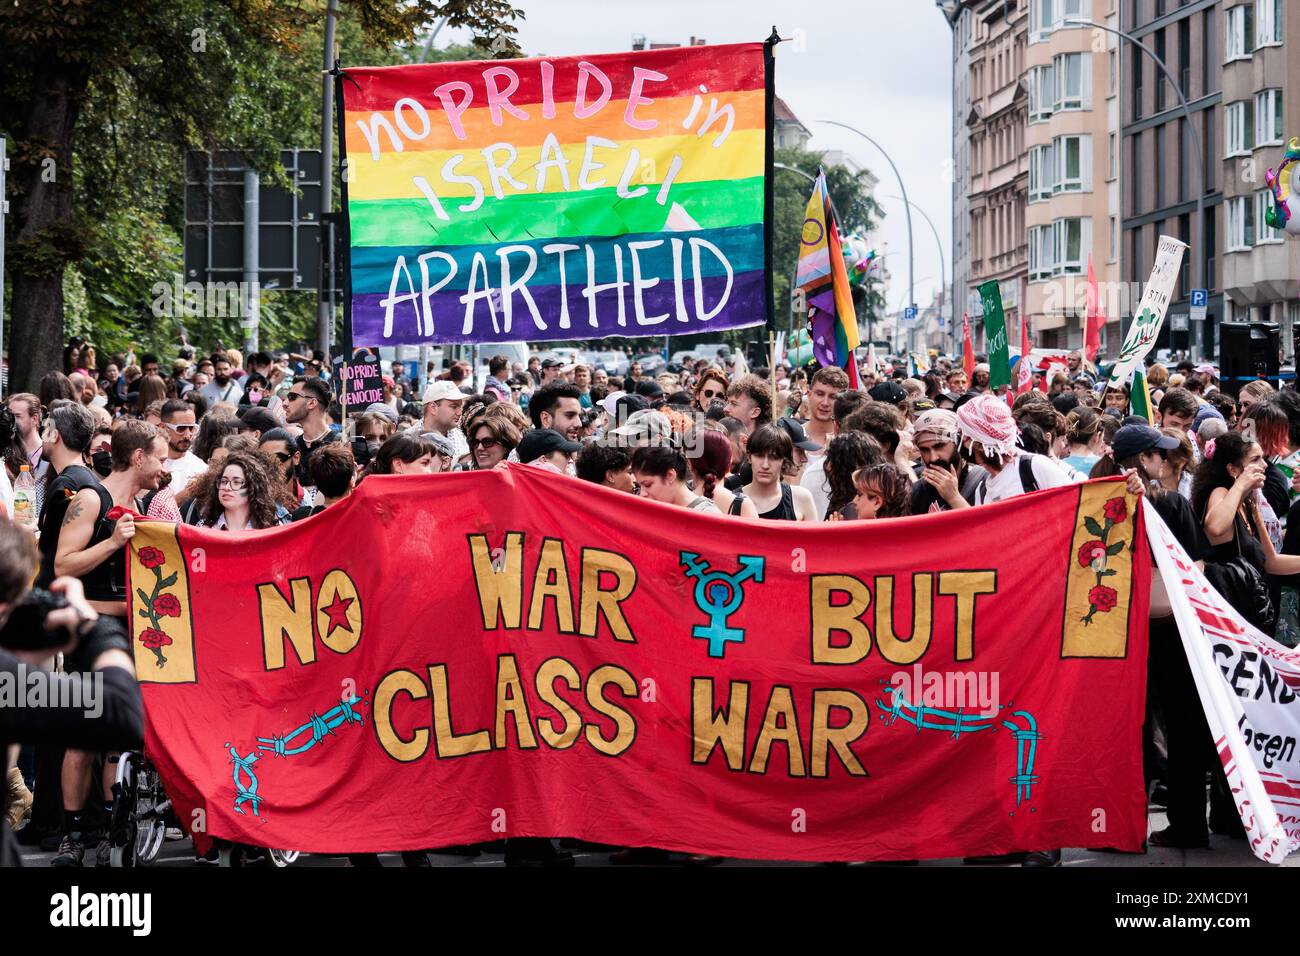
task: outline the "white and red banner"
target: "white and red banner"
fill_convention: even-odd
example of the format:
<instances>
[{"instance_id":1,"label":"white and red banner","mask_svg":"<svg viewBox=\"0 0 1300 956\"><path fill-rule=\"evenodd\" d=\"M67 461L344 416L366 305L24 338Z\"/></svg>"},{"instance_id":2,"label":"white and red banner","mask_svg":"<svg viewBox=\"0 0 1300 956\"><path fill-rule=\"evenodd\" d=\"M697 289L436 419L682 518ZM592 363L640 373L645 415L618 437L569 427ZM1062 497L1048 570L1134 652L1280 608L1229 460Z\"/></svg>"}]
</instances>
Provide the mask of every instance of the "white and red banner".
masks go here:
<instances>
[{"instance_id":1,"label":"white and red banner","mask_svg":"<svg viewBox=\"0 0 1300 956\"><path fill-rule=\"evenodd\" d=\"M1300 682L1300 651L1285 647L1255 629L1217 593L1148 502L1146 506L1146 531L1167 591L1212 736L1254 855L1262 861L1279 864L1300 845L1300 759L1295 751L1300 734L1300 705L1296 701Z\"/></svg>"}]
</instances>

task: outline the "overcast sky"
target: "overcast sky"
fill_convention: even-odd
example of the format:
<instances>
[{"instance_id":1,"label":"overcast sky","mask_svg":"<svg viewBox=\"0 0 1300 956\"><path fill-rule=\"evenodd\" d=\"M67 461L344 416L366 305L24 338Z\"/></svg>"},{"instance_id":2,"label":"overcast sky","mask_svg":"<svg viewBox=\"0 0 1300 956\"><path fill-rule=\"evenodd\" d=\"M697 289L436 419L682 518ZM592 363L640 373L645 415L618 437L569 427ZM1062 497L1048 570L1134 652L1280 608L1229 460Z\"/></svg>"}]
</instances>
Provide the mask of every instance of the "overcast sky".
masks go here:
<instances>
[{"instance_id":1,"label":"overcast sky","mask_svg":"<svg viewBox=\"0 0 1300 956\"><path fill-rule=\"evenodd\" d=\"M907 236L903 202L886 197L899 195L898 184L884 158L867 142L849 131L816 122L824 118L855 126L881 144L897 164L911 199L934 221L950 269L951 199L944 177L951 152L951 35L946 21L931 0L824 0L795 4L773 0L661 0L634 3L625 0L513 0L528 16L519 26L521 47L530 55L570 55L628 50L634 34L643 34L652 42L687 42L692 35L713 44L763 40L774 26L793 42L779 45L776 57L776 91L814 134L810 149L844 149L880 178L876 196L886 214L881 238L887 243L892 279L887 301L890 311L906 303ZM914 215L916 301L924 307L941 286L940 258L934 235L922 217ZM468 40L468 33L445 30L437 37L438 46Z\"/></svg>"}]
</instances>

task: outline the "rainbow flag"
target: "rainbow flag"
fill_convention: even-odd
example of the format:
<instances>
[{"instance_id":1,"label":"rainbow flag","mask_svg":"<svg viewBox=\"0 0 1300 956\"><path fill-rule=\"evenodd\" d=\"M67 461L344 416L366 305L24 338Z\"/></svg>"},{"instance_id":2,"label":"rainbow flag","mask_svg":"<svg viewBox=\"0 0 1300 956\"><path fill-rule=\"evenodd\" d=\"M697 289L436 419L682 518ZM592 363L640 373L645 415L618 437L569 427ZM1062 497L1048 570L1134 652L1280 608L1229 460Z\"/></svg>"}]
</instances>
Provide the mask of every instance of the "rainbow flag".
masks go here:
<instances>
[{"instance_id":1,"label":"rainbow flag","mask_svg":"<svg viewBox=\"0 0 1300 956\"><path fill-rule=\"evenodd\" d=\"M772 112L770 47L752 43L613 54L347 69L337 77L348 233L352 337L363 345L555 340L692 334L763 324L771 313L765 209L770 197L767 167Z\"/></svg>"},{"instance_id":2,"label":"rainbow flag","mask_svg":"<svg viewBox=\"0 0 1300 956\"><path fill-rule=\"evenodd\" d=\"M806 210L795 284L804 294L814 355L821 365L842 367L847 372L852 389L858 387L859 378L854 353L860 342L856 318L838 225L827 187L824 171L820 171Z\"/></svg>"}]
</instances>

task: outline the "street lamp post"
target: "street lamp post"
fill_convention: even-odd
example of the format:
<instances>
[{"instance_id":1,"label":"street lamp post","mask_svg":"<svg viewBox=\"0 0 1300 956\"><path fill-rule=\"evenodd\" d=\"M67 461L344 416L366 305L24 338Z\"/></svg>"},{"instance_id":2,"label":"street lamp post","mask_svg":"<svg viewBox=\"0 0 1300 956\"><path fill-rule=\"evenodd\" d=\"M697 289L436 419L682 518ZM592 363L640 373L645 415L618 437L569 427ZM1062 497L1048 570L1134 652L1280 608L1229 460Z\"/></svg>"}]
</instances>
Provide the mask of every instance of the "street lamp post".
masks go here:
<instances>
[{"instance_id":1,"label":"street lamp post","mask_svg":"<svg viewBox=\"0 0 1300 956\"><path fill-rule=\"evenodd\" d=\"M876 148L885 158L897 178L900 190L905 203L908 243L909 272L908 303L914 309L916 305L914 299L914 251L911 212L911 204L907 197L906 188L898 169L887 152L873 139L854 127L840 122L827 120L820 120L819 122L847 129L861 137Z\"/></svg>"},{"instance_id":2,"label":"street lamp post","mask_svg":"<svg viewBox=\"0 0 1300 956\"><path fill-rule=\"evenodd\" d=\"M920 213L930 227L935 239L940 258L942 291L944 305L948 304L949 296L948 291L946 261L937 229L930 218L921 207L910 201L898 196L886 196L887 199L900 199ZM955 321L955 310L953 312L948 329L952 329L951 322ZM941 308L939 317L943 318L943 309Z\"/></svg>"},{"instance_id":3,"label":"street lamp post","mask_svg":"<svg viewBox=\"0 0 1300 956\"><path fill-rule=\"evenodd\" d=\"M1066 25L1088 27L1105 31L1130 42L1154 61L1176 93L1196 150L1199 187L1196 202L1197 209L1193 261L1194 289L1205 289L1204 274L1204 244L1205 226L1204 217L1205 177L1205 158L1199 135L1196 130L1194 118L1182 89L1162 59L1135 37L1124 31L1082 18L1073 18L1063 21ZM1202 323L1201 335L1203 347L1204 327Z\"/></svg>"}]
</instances>

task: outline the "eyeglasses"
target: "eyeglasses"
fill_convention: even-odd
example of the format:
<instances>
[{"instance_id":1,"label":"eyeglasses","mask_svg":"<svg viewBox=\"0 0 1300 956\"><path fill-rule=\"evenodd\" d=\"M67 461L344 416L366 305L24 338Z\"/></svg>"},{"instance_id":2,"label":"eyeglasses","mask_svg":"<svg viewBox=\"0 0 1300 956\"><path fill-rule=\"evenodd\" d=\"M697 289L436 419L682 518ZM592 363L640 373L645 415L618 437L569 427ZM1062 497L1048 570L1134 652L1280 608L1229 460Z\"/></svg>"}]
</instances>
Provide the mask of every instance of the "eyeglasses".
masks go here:
<instances>
[{"instance_id":1,"label":"eyeglasses","mask_svg":"<svg viewBox=\"0 0 1300 956\"><path fill-rule=\"evenodd\" d=\"M495 438L490 437L481 439L470 439L467 444L471 450L475 449L479 447L486 448L492 448L496 447L501 443Z\"/></svg>"},{"instance_id":2,"label":"eyeglasses","mask_svg":"<svg viewBox=\"0 0 1300 956\"><path fill-rule=\"evenodd\" d=\"M218 480L217 484L219 489L243 490L246 486L246 480L242 478L231 478L223 477Z\"/></svg>"},{"instance_id":3,"label":"eyeglasses","mask_svg":"<svg viewBox=\"0 0 1300 956\"><path fill-rule=\"evenodd\" d=\"M169 429L173 431L185 433L186 432L193 432L197 430L198 425L193 423L187 424L173 424L164 422L163 424Z\"/></svg>"}]
</instances>

